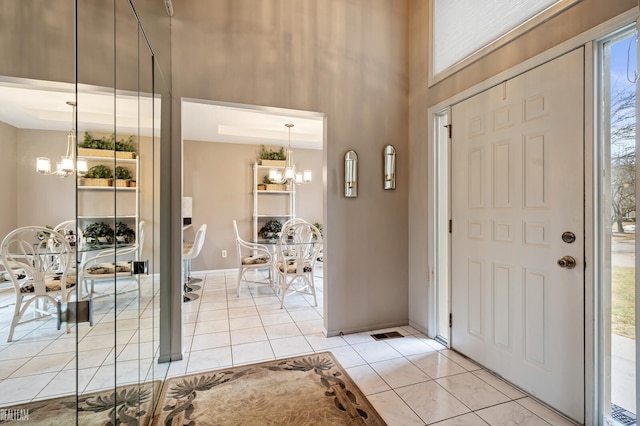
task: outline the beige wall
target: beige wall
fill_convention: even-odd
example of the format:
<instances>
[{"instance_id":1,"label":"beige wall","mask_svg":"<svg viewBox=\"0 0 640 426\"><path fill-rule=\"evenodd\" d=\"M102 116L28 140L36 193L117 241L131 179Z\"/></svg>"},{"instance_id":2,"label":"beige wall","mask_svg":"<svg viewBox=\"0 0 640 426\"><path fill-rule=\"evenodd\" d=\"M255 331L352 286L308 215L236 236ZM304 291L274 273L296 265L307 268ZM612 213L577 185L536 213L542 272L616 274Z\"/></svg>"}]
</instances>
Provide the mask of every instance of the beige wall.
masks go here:
<instances>
[{"instance_id":1,"label":"beige wall","mask_svg":"<svg viewBox=\"0 0 640 426\"><path fill-rule=\"evenodd\" d=\"M0 49L3 59L0 64L0 75L68 82L73 82L74 74L74 0L64 0L52 2L44 0L31 0L27 1L6 1L0 2Z\"/></svg>"},{"instance_id":2,"label":"beige wall","mask_svg":"<svg viewBox=\"0 0 640 426\"><path fill-rule=\"evenodd\" d=\"M75 218L76 201L75 192L75 180L71 177L62 179L54 176L39 175L35 170L36 157L41 156L50 158L54 169L55 163L60 156L65 154L67 145L67 132L59 131L26 130L22 129L18 131L17 181L18 195L17 211L18 217L18 226L38 225L43 226L54 226L63 221Z\"/></svg>"},{"instance_id":3,"label":"beige wall","mask_svg":"<svg viewBox=\"0 0 640 426\"><path fill-rule=\"evenodd\" d=\"M252 184L253 178L252 165L258 158L261 146L239 144L184 141L184 196L193 197L193 227L185 232L185 240L192 241L196 230L202 224L207 224L207 233L201 254L192 261L192 270L230 269L238 267L232 221L237 219L242 239L252 240L252 217L253 207ZM297 167L312 170L315 178L310 184L300 185L296 187L296 215L312 222L322 222L322 151L295 149L294 154ZM228 256L225 260L221 255L222 250L227 250ZM283 201L287 198L280 195L275 195Z\"/></svg>"},{"instance_id":4,"label":"beige wall","mask_svg":"<svg viewBox=\"0 0 640 426\"><path fill-rule=\"evenodd\" d=\"M18 137L16 128L0 121L0 144L2 155L0 155L0 182L2 182L2 196L0 197L2 208L0 208L0 242L6 234L17 227L17 205L18 201L17 186L17 176L16 172L17 168L16 162L17 158L17 141Z\"/></svg>"},{"instance_id":5,"label":"beige wall","mask_svg":"<svg viewBox=\"0 0 640 426\"><path fill-rule=\"evenodd\" d=\"M429 0L410 0L410 113L409 136L410 169L409 222L409 316L413 324L422 329L427 329L428 301L428 286L432 281L428 261L431 255L427 249L430 236L427 229L427 217L434 201L427 198L427 190L432 184L429 178L432 147L432 139L427 133L427 109L454 95L592 28L638 5L637 0L620 0L609 2L597 0L584 0L556 17L430 88L428 86L428 69L430 62L428 38L430 29L429 11Z\"/></svg>"},{"instance_id":6,"label":"beige wall","mask_svg":"<svg viewBox=\"0 0 640 426\"><path fill-rule=\"evenodd\" d=\"M67 82L74 82L75 75L74 38L74 0L61 0L54 2L44 0L0 1L0 51L5 59L0 66L0 75ZM139 47L135 41L139 39L141 55L145 55L146 44L143 38L138 38L138 28L127 1L110 2L78 2L78 82L108 87L114 86L114 79L119 88L134 90L138 87L137 70ZM147 34L160 54L157 58L163 68L163 76L169 75L169 47L168 17L161 1L149 0L136 0L135 4L140 10L140 16L149 22ZM114 42L118 51L117 75L113 76L114 66ZM114 12L117 19L117 31L114 26ZM149 64L149 60L140 63Z\"/></svg>"},{"instance_id":7,"label":"beige wall","mask_svg":"<svg viewBox=\"0 0 640 426\"><path fill-rule=\"evenodd\" d=\"M396 0L241 0L209 2L191 0L173 3L175 14L172 20L173 129L174 140L180 138L178 99L186 97L320 112L326 114L325 189L324 201L325 243L325 319L327 331L332 334L406 323L408 290L407 214L409 166L408 136L408 1ZM343 156L351 148L359 154L359 198L346 200L343 195ZM396 146L398 178L396 191L383 191L382 186L382 149L388 142ZM181 199L173 195L174 207ZM174 149L174 159L181 154Z\"/></svg>"}]
</instances>

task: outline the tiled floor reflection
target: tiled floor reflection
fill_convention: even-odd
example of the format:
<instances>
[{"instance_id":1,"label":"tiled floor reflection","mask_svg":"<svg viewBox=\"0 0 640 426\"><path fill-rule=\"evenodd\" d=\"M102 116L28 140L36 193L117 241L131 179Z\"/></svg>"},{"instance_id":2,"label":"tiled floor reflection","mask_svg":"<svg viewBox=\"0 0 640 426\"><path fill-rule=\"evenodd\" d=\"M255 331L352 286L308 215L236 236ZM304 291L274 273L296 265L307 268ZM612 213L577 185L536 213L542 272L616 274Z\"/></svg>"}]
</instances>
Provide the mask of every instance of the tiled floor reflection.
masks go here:
<instances>
[{"instance_id":1,"label":"tiled floor reflection","mask_svg":"<svg viewBox=\"0 0 640 426\"><path fill-rule=\"evenodd\" d=\"M571 425L567 421L467 359L435 342L410 326L326 338L323 334L322 288L318 288L319 306L314 308L311 296L296 295L286 298L285 309L280 309L280 301L269 287L243 284L240 297L236 296L236 271L217 271L198 275L202 280L197 299L183 305L184 360L159 365L168 368L167 375L171 377L219 368L329 350L333 353L389 425L532 425ZM12 402L48 397L69 392L75 385L75 359L68 354L75 351L75 338L54 330L56 325L46 322L35 328L16 333L16 343L6 344L8 310L0 310L0 387L12 390L13 396L0 393L0 408ZM118 354L118 375L134 374L138 358L132 342L151 342L152 329L142 329L138 334L126 320L136 318L135 300L124 294L119 301L117 309L104 307L94 328L80 327L79 335L82 354L79 379L81 389L87 392L112 383L114 363L113 346ZM396 330L406 337L376 341L369 334ZM150 305L139 309L143 318L150 318ZM165 374L156 363L156 374ZM114 325L114 314L119 321Z\"/></svg>"},{"instance_id":2,"label":"tiled floor reflection","mask_svg":"<svg viewBox=\"0 0 640 426\"><path fill-rule=\"evenodd\" d=\"M68 335L64 326L58 332L55 318L45 318L19 326L15 329L13 342L6 342L15 299L12 288L0 290L0 389L0 409L19 403L72 394L78 389L81 394L121 385L165 377L169 365L153 362L157 352L158 331L157 327L159 314L158 301L152 302L152 293L159 291L152 277L144 277L139 294L136 284L129 280L118 281L116 290L112 283L96 281L96 290L109 296L94 298L94 325L80 324L78 330L74 326ZM80 355L76 358L76 344Z\"/></svg>"}]
</instances>

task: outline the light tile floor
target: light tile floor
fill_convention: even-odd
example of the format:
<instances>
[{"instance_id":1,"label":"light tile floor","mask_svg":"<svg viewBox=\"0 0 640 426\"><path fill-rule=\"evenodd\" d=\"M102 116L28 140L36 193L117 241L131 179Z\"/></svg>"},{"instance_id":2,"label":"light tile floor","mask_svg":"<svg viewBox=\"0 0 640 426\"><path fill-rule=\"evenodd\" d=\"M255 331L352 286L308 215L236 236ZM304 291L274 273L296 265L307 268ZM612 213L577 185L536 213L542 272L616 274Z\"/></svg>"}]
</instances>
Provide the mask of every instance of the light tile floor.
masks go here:
<instances>
[{"instance_id":1,"label":"light tile floor","mask_svg":"<svg viewBox=\"0 0 640 426\"><path fill-rule=\"evenodd\" d=\"M515 425L568 425L572 424L474 363L408 326L326 338L323 334L322 288L318 286L318 306L314 308L312 298L307 295L287 296L284 309L280 309L280 301L269 287L243 284L239 298L236 294L236 271L206 273L198 299L185 305L184 314L184 360L171 363L168 375L173 376L321 351L331 351L389 425ZM397 330L406 337L375 341L370 334Z\"/></svg>"},{"instance_id":2,"label":"light tile floor","mask_svg":"<svg viewBox=\"0 0 640 426\"><path fill-rule=\"evenodd\" d=\"M322 288L318 287L318 307L313 306L312 298L306 294L286 297L285 309L280 309L280 301L269 287L251 284L242 286L240 298L236 294L236 271L218 271L200 275L203 279L198 299L183 305L184 359L167 364L156 364L151 375L171 377L219 368L330 350L389 425L553 425L571 425L569 422L472 362L408 326L326 338L323 334ZM8 404L71 393L75 388L76 362L74 358L76 335L57 331L52 321L44 321L36 327L27 326L16 335L16 342L4 343L8 330L6 309L0 309L0 386L11 391L0 393L0 409ZM146 326L138 332L131 327L135 322L127 321L140 316L147 319L157 318L158 311L146 296L140 304L129 294L119 296L118 310L105 303L102 310L98 304L94 327L80 327L77 334L83 355L78 363L80 388L86 392L113 385L114 343L119 365L118 374L137 376L137 347L147 346L147 353L154 352L152 321L140 322ZM396 330L406 337L376 341L370 334Z\"/></svg>"}]
</instances>

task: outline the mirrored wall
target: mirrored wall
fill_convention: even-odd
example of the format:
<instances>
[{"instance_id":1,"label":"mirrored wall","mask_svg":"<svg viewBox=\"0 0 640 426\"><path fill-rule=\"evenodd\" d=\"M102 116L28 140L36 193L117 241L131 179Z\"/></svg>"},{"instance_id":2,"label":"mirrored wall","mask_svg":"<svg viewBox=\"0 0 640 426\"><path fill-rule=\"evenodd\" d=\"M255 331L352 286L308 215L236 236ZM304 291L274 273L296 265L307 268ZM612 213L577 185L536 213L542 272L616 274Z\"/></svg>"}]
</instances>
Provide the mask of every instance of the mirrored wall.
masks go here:
<instances>
[{"instance_id":1,"label":"mirrored wall","mask_svg":"<svg viewBox=\"0 0 640 426\"><path fill-rule=\"evenodd\" d=\"M160 272L159 165L162 105L161 94L167 91L158 60L135 2L117 0L95 3L65 0L54 3L30 0L3 2L0 7L0 91L0 141L5 155L0 156L0 174L4 209L0 214L0 252L4 263L0 267L0 383L3 387L0 408L15 418L36 421L55 416L60 424L146 423L152 413L168 364L159 364ZM141 9L158 34L156 17L165 11L150 7L151 2L140 0ZM52 237L54 231L65 238L59 241ZM31 234L14 232L27 227Z\"/></svg>"}]
</instances>

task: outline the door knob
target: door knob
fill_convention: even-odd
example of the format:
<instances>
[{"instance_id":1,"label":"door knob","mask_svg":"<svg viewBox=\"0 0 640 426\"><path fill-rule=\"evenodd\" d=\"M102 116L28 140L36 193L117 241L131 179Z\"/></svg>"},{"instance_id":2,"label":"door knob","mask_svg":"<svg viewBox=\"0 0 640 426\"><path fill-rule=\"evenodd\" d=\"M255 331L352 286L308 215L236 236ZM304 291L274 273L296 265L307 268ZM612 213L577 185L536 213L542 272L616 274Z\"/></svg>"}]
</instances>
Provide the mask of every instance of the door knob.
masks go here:
<instances>
[{"instance_id":1,"label":"door knob","mask_svg":"<svg viewBox=\"0 0 640 426\"><path fill-rule=\"evenodd\" d=\"M565 256L563 257L557 261L558 266L562 268L571 269L575 268L576 264L576 259L571 256Z\"/></svg>"}]
</instances>

